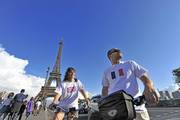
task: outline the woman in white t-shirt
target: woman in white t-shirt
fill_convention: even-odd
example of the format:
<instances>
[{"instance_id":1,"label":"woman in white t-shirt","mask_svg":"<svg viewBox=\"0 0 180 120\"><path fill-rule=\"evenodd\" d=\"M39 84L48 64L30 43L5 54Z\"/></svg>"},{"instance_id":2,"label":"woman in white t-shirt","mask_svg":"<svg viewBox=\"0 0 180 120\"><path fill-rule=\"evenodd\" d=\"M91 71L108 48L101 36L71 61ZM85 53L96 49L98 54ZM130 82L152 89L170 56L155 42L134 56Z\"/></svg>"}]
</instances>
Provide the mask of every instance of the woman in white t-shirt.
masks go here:
<instances>
[{"instance_id":1,"label":"woman in white t-shirt","mask_svg":"<svg viewBox=\"0 0 180 120\"><path fill-rule=\"evenodd\" d=\"M57 108L58 108L57 112L54 117L54 120L63 120L65 113L69 113L67 115L68 120L74 120L78 118L78 95L80 91L81 93L85 99L88 104L89 102L85 93L85 92L84 88L82 84L79 80L75 78L75 74L76 72L74 68L70 67L66 71L64 79L61 83L56 89L55 92L57 93L55 97L54 98L53 103L50 105L57 104L58 104Z\"/></svg>"}]
</instances>

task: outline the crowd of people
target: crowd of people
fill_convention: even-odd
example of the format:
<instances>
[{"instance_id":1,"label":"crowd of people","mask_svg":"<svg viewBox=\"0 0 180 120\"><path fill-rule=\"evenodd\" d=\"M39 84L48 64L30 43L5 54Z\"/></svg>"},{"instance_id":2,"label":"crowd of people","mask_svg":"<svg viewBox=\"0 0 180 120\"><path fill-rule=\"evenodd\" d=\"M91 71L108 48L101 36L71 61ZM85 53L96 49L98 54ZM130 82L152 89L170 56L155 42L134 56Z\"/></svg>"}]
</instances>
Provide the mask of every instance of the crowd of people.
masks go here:
<instances>
[{"instance_id":1,"label":"crowd of people","mask_svg":"<svg viewBox=\"0 0 180 120\"><path fill-rule=\"evenodd\" d=\"M25 114L25 118L26 120L33 114L35 116L37 116L39 114L41 107L42 109L41 101L36 101L35 102L34 97L31 97L29 101L26 99L28 99L28 95L27 94L23 94L25 93L25 89L22 89L19 94L14 94L14 92L9 93L7 97L8 98L3 99L1 103L0 114L0 118L2 118L2 120L5 120L7 118L8 120L12 120L16 119L21 120L24 113L24 111L26 111Z\"/></svg>"}]
</instances>

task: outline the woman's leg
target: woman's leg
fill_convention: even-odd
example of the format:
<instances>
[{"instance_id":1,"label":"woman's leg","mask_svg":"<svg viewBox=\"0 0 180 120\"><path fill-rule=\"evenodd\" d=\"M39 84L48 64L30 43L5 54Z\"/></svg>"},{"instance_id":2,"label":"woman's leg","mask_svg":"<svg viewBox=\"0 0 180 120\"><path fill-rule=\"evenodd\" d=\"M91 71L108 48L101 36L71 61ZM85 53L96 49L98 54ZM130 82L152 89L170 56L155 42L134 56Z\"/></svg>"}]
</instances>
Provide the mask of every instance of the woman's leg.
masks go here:
<instances>
[{"instance_id":1,"label":"woman's leg","mask_svg":"<svg viewBox=\"0 0 180 120\"><path fill-rule=\"evenodd\" d=\"M145 112L136 113L136 120L150 120L150 119L149 115L147 111L143 111Z\"/></svg>"},{"instance_id":2,"label":"woman's leg","mask_svg":"<svg viewBox=\"0 0 180 120\"><path fill-rule=\"evenodd\" d=\"M58 112L57 114L56 112L54 119L52 120L63 120L65 113L63 112Z\"/></svg>"}]
</instances>

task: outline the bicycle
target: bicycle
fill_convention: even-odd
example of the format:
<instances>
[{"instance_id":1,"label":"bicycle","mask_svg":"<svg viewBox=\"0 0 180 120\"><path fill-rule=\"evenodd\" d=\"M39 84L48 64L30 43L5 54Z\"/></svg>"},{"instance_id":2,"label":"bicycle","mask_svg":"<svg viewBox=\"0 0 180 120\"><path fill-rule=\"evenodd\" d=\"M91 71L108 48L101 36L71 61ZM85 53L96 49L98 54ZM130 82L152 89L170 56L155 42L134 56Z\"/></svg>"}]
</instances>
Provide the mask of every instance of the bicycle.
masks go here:
<instances>
[{"instance_id":1,"label":"bicycle","mask_svg":"<svg viewBox=\"0 0 180 120\"><path fill-rule=\"evenodd\" d=\"M77 114L73 112L78 111L81 109L77 109L74 107L67 109L62 108L57 105L58 104L52 104L54 105L50 105L49 108L53 113L64 112L65 114L64 118L62 119L65 120L70 120L68 119L73 120L71 119L76 120L78 119L77 115L74 114Z\"/></svg>"}]
</instances>

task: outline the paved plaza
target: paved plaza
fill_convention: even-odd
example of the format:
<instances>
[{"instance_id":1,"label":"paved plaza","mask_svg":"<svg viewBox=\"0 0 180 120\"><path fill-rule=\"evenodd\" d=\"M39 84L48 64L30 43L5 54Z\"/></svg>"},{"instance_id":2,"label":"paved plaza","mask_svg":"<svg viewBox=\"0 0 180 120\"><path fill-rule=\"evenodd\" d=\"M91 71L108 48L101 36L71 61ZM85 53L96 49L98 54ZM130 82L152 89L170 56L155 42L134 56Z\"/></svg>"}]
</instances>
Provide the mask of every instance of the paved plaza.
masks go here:
<instances>
[{"instance_id":1,"label":"paved plaza","mask_svg":"<svg viewBox=\"0 0 180 120\"><path fill-rule=\"evenodd\" d=\"M166 107L168 108L164 107L161 107L157 108L148 108L148 109L150 116L151 120L180 120L180 107Z\"/></svg>"},{"instance_id":2,"label":"paved plaza","mask_svg":"<svg viewBox=\"0 0 180 120\"><path fill-rule=\"evenodd\" d=\"M159 107L157 108L148 108L148 109L150 116L151 120L180 120L180 107ZM33 116L33 115L27 120L52 120L52 118L54 114L53 112L47 111L41 111L39 115L37 116ZM87 114L80 114L79 120L87 120L88 116L87 118ZM25 117L23 116L22 120L25 120Z\"/></svg>"}]
</instances>

